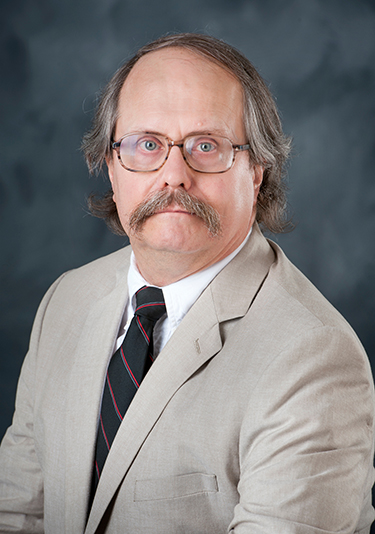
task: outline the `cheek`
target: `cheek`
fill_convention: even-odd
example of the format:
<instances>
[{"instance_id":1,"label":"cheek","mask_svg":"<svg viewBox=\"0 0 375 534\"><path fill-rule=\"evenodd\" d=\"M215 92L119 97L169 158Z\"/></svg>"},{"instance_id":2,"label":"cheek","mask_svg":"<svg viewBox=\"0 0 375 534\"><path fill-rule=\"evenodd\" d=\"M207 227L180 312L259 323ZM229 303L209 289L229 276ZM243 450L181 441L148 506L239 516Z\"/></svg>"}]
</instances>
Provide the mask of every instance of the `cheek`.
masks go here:
<instances>
[{"instance_id":1,"label":"cheek","mask_svg":"<svg viewBox=\"0 0 375 534\"><path fill-rule=\"evenodd\" d=\"M240 226L246 225L252 214L253 210L253 190L251 184L251 179L248 173L248 178L245 184L235 180L225 180L219 179L211 191L208 191L204 198L219 214L224 231L227 229L234 229Z\"/></svg>"},{"instance_id":2,"label":"cheek","mask_svg":"<svg viewBox=\"0 0 375 534\"><path fill-rule=\"evenodd\" d=\"M142 187L142 183L134 174L128 172L121 167L118 169L116 165L114 165L113 172L111 176L111 180L113 195L113 199L116 204L119 215L126 216L142 201L147 193L144 186Z\"/></svg>"},{"instance_id":3,"label":"cheek","mask_svg":"<svg viewBox=\"0 0 375 534\"><path fill-rule=\"evenodd\" d=\"M224 201L229 211L235 215L236 211L246 212L247 210L251 211L254 204L254 187L251 172L247 171L242 174L241 176L236 179L231 179L232 177L226 182L221 191L221 197Z\"/></svg>"},{"instance_id":4,"label":"cheek","mask_svg":"<svg viewBox=\"0 0 375 534\"><path fill-rule=\"evenodd\" d=\"M134 188L129 188L128 192L123 184L121 187L117 180L114 180L112 184L113 196L113 201L115 202L118 214L121 222L125 229L129 218L130 213L135 206L137 200L133 196Z\"/></svg>"}]
</instances>

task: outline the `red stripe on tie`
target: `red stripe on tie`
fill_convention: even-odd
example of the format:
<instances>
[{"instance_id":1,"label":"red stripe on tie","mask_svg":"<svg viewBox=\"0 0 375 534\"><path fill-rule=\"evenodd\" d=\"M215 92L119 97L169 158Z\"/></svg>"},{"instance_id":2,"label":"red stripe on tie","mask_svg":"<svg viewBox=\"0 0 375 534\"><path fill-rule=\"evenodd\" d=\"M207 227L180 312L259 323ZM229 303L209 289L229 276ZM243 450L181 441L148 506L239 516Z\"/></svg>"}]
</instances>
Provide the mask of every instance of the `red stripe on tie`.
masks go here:
<instances>
[{"instance_id":1,"label":"red stripe on tie","mask_svg":"<svg viewBox=\"0 0 375 534\"><path fill-rule=\"evenodd\" d=\"M116 402L113 392L110 382L109 376L107 370L107 381L109 388L111 397L116 411L121 421L122 421L123 417L121 414Z\"/></svg>"},{"instance_id":2,"label":"red stripe on tie","mask_svg":"<svg viewBox=\"0 0 375 534\"><path fill-rule=\"evenodd\" d=\"M137 321L140 328L143 334L146 339L148 344L150 343L150 341L149 337L143 327L138 316L137 317L136 316L137 320Z\"/></svg>"},{"instance_id":3,"label":"red stripe on tie","mask_svg":"<svg viewBox=\"0 0 375 534\"><path fill-rule=\"evenodd\" d=\"M121 346L121 352L122 358L132 379L137 388L139 388L139 384L132 372L128 364L124 355L123 349Z\"/></svg>"},{"instance_id":4,"label":"red stripe on tie","mask_svg":"<svg viewBox=\"0 0 375 534\"><path fill-rule=\"evenodd\" d=\"M100 419L101 427L104 438L107 445L108 451L110 450L110 446L105 432L104 429L102 418L101 414L100 416Z\"/></svg>"},{"instance_id":5,"label":"red stripe on tie","mask_svg":"<svg viewBox=\"0 0 375 534\"><path fill-rule=\"evenodd\" d=\"M136 308L136 311L140 310L140 309L152 306L165 306L165 304L163 303L157 302L153 302L151 303L143 304Z\"/></svg>"}]
</instances>

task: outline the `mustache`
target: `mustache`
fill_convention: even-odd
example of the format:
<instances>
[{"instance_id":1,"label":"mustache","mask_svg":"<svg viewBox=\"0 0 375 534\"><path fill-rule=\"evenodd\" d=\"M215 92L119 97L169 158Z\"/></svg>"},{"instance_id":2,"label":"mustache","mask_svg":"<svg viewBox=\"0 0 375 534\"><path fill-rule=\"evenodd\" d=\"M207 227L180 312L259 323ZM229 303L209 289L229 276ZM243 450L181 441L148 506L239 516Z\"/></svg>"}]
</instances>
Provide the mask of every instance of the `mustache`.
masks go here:
<instances>
[{"instance_id":1,"label":"mustache","mask_svg":"<svg viewBox=\"0 0 375 534\"><path fill-rule=\"evenodd\" d=\"M130 231L134 233L140 232L146 220L157 212L162 210L174 203L182 208L189 213L195 215L201 219L211 235L214 237L220 234L221 229L220 218L218 212L213 207L182 189L173 191L163 190L159 191L147 198L136 207L131 214L128 223Z\"/></svg>"}]
</instances>

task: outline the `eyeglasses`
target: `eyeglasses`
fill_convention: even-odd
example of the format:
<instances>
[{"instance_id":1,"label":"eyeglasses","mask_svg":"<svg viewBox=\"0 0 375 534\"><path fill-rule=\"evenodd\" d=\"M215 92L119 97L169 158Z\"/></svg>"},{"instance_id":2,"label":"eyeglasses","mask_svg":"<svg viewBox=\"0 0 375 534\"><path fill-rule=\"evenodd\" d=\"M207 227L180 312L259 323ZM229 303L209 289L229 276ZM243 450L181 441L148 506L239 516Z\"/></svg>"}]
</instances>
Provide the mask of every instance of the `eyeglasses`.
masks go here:
<instances>
[{"instance_id":1,"label":"eyeglasses","mask_svg":"<svg viewBox=\"0 0 375 534\"><path fill-rule=\"evenodd\" d=\"M159 170L167 160L171 150L175 146L179 148L185 161L189 167L198 172L205 173L223 173L229 170L234 164L236 152L250 149L250 144L235 145L228 138L207 134L189 135L178 143L158 133L142 132L136 132L125 135L117 142L113 142L111 146L116 151L121 165L126 169L133 172L151 172Z\"/></svg>"}]
</instances>

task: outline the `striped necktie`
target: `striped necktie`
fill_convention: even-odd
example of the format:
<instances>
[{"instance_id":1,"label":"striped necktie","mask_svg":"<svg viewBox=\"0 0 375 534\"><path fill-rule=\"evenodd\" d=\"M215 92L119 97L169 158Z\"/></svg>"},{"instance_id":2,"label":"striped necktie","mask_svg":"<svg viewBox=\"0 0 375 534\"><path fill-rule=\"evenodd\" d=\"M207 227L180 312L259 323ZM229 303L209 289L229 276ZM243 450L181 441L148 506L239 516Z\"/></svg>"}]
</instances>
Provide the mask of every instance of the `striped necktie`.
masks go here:
<instances>
[{"instance_id":1,"label":"striped necktie","mask_svg":"<svg viewBox=\"0 0 375 534\"><path fill-rule=\"evenodd\" d=\"M153 360L153 331L155 324L166 311L162 290L155 287L144 286L136 294L136 309L122 345L114 354L108 367L104 389L97 437L92 495L95 493L104 464L118 429L127 410L144 377L149 369Z\"/></svg>"}]
</instances>

